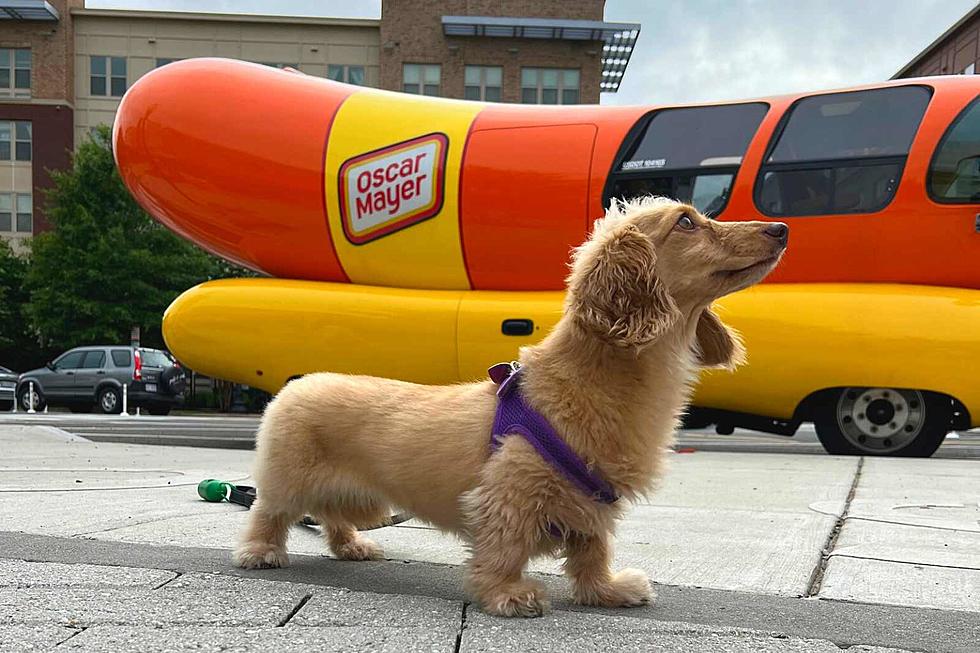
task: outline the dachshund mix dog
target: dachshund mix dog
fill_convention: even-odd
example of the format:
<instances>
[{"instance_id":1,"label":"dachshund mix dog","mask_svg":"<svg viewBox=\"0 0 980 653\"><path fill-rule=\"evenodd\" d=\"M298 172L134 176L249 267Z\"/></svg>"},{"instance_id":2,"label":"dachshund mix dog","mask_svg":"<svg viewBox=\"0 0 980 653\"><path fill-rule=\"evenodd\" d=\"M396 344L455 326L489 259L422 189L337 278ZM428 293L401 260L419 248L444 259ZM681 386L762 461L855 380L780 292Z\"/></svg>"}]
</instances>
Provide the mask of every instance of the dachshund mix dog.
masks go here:
<instances>
[{"instance_id":1,"label":"dachshund mix dog","mask_svg":"<svg viewBox=\"0 0 980 653\"><path fill-rule=\"evenodd\" d=\"M498 396L492 381L444 386L427 386L372 377L318 373L290 382L267 407L258 433L255 478L260 491L234 559L244 569L287 565L287 529L306 513L319 519L327 545L338 559L379 560L381 548L357 530L384 522L396 507L465 540L471 549L466 582L469 593L488 613L505 616L539 616L548 607L542 585L522 575L530 557L560 553L577 603L608 607L637 606L653 600L652 587L642 570L611 571L613 527L629 502L649 491L661 475L663 462L699 367L733 368L744 359L740 340L711 310L713 300L758 283L777 265L787 245L788 228L783 223L711 221L687 204L652 197L615 204L595 226L590 238L575 251L562 318L542 342L520 350L520 390L524 400L582 462L621 498L602 503L579 488L523 436L510 435L493 451L490 442Z\"/></svg>"}]
</instances>

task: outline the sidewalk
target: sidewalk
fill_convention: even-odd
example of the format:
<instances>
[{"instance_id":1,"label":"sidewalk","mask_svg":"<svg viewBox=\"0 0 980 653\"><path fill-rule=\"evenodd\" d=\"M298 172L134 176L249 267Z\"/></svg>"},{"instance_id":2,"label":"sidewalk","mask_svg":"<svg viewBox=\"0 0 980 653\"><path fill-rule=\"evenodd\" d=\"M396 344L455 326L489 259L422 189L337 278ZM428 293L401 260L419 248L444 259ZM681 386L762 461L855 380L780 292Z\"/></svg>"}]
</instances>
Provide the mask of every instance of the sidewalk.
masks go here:
<instances>
[{"instance_id":1,"label":"sidewalk","mask_svg":"<svg viewBox=\"0 0 980 653\"><path fill-rule=\"evenodd\" d=\"M490 618L466 603L460 587L465 550L459 542L413 521L371 533L385 547L387 562L347 563L326 558L315 528L294 527L290 547L294 564L288 569L246 573L232 566L228 557L246 513L239 506L203 503L196 497L196 482L209 477L241 482L247 478L252 452L90 443L50 427L0 425L0 616L0 651L46 650L52 647L97 651L214 650L564 650L803 651L878 650L865 645L922 651L976 651L980 642L980 465L969 460L908 460L701 452L675 455L664 487L647 503L636 506L618 530L616 565L645 568L658 588L657 603L637 610L581 611L570 605L558 561L537 561L531 569L548 584L555 610L542 620L515 621Z\"/></svg>"}]
</instances>

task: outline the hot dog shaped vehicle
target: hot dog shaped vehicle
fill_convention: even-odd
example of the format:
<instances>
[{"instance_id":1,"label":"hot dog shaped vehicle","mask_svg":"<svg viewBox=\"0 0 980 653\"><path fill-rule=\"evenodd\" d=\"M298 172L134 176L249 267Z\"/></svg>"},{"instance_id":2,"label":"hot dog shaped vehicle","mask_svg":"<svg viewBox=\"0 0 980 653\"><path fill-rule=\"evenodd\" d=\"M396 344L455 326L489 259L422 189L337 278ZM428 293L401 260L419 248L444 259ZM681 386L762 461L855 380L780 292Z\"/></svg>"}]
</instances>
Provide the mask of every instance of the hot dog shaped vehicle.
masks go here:
<instances>
[{"instance_id":1,"label":"hot dog shaped vehicle","mask_svg":"<svg viewBox=\"0 0 980 653\"><path fill-rule=\"evenodd\" d=\"M767 283L722 301L721 312L745 336L751 363L736 373L704 374L695 397L699 416L728 429L737 425L790 434L803 419L814 419L825 447L839 453L929 455L950 429L980 424L980 390L972 370L980 355L980 236L976 227L980 192L980 82L969 76L906 80L847 90L721 104L677 107L524 106L455 101L384 92L228 60L196 59L158 68L134 84L120 106L114 128L114 152L124 180L139 202L163 224L217 254L281 279L217 281L192 289L177 299L164 316L165 337L173 352L194 369L276 392L290 378L317 370L375 374L434 384L482 377L488 365L541 337L557 318L568 256L612 198L654 193L689 201L719 220L773 219L790 223L794 239L784 261Z\"/></svg>"}]
</instances>

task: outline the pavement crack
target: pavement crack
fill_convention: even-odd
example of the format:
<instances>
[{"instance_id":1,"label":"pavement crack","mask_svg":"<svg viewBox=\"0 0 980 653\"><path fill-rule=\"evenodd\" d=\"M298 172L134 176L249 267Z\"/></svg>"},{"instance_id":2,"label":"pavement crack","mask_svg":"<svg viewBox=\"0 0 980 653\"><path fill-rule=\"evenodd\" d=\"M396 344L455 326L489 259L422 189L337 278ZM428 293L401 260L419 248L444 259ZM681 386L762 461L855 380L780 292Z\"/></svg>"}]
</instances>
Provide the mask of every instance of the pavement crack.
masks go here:
<instances>
[{"instance_id":1,"label":"pavement crack","mask_svg":"<svg viewBox=\"0 0 980 653\"><path fill-rule=\"evenodd\" d=\"M803 595L806 599L815 596L819 593L823 580L824 575L842 528L846 520L862 474L865 459L862 455L859 459L851 485L842 510L833 527L822 549L820 559L818 563L811 574L810 580Z\"/></svg>"},{"instance_id":2,"label":"pavement crack","mask_svg":"<svg viewBox=\"0 0 980 653\"><path fill-rule=\"evenodd\" d=\"M156 586L152 588L152 592L160 589L171 583L181 577L184 574L181 572L171 572L175 574L172 578L168 579Z\"/></svg>"},{"instance_id":3,"label":"pavement crack","mask_svg":"<svg viewBox=\"0 0 980 653\"><path fill-rule=\"evenodd\" d=\"M277 627L282 627L286 625L306 604L312 597L313 593L306 593L294 607L277 625Z\"/></svg>"},{"instance_id":4,"label":"pavement crack","mask_svg":"<svg viewBox=\"0 0 980 653\"><path fill-rule=\"evenodd\" d=\"M55 648L59 648L64 644L88 629L88 626L82 626L80 627L71 627L76 632L74 632L66 638L55 645Z\"/></svg>"},{"instance_id":5,"label":"pavement crack","mask_svg":"<svg viewBox=\"0 0 980 653\"><path fill-rule=\"evenodd\" d=\"M460 626L456 636L454 651L454 653L459 653L461 648L463 633L466 628L467 612L470 602L464 602L462 606Z\"/></svg>"}]
</instances>

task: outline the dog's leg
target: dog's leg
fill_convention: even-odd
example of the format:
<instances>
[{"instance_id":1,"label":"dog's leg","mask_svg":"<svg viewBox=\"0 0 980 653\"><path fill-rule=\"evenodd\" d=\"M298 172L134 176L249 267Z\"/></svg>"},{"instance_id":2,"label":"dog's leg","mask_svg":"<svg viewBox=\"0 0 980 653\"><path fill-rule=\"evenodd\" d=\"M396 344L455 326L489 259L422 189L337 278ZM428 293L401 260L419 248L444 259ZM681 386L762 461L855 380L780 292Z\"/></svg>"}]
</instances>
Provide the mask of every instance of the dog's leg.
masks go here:
<instances>
[{"instance_id":1,"label":"dog's leg","mask_svg":"<svg viewBox=\"0 0 980 653\"><path fill-rule=\"evenodd\" d=\"M289 526L297 521L299 516L264 508L264 502L260 499L253 504L249 513L248 522L239 547L234 551L234 559L240 567L248 569L273 568L288 566L288 556L285 547Z\"/></svg>"},{"instance_id":2,"label":"dog's leg","mask_svg":"<svg viewBox=\"0 0 980 653\"><path fill-rule=\"evenodd\" d=\"M330 549L338 559L353 561L378 560L383 558L383 550L377 543L360 533L353 525L333 522L324 524L321 522L324 535Z\"/></svg>"},{"instance_id":3,"label":"dog's leg","mask_svg":"<svg viewBox=\"0 0 980 653\"><path fill-rule=\"evenodd\" d=\"M543 615L549 604L542 584L523 577L523 571L530 557L536 548L538 521L531 516L510 515L511 519L505 519L488 509L489 500L472 497L476 516L468 519L472 538L472 555L468 563L467 590L487 613L501 616L538 617Z\"/></svg>"},{"instance_id":4,"label":"dog's leg","mask_svg":"<svg viewBox=\"0 0 980 653\"><path fill-rule=\"evenodd\" d=\"M573 581L573 591L575 602L580 604L607 607L633 607L649 603L654 599L654 593L646 574L642 570L626 569L614 574L610 570L612 555L610 544L610 534L590 535L575 533L566 542L566 552L567 558L563 568Z\"/></svg>"}]
</instances>

